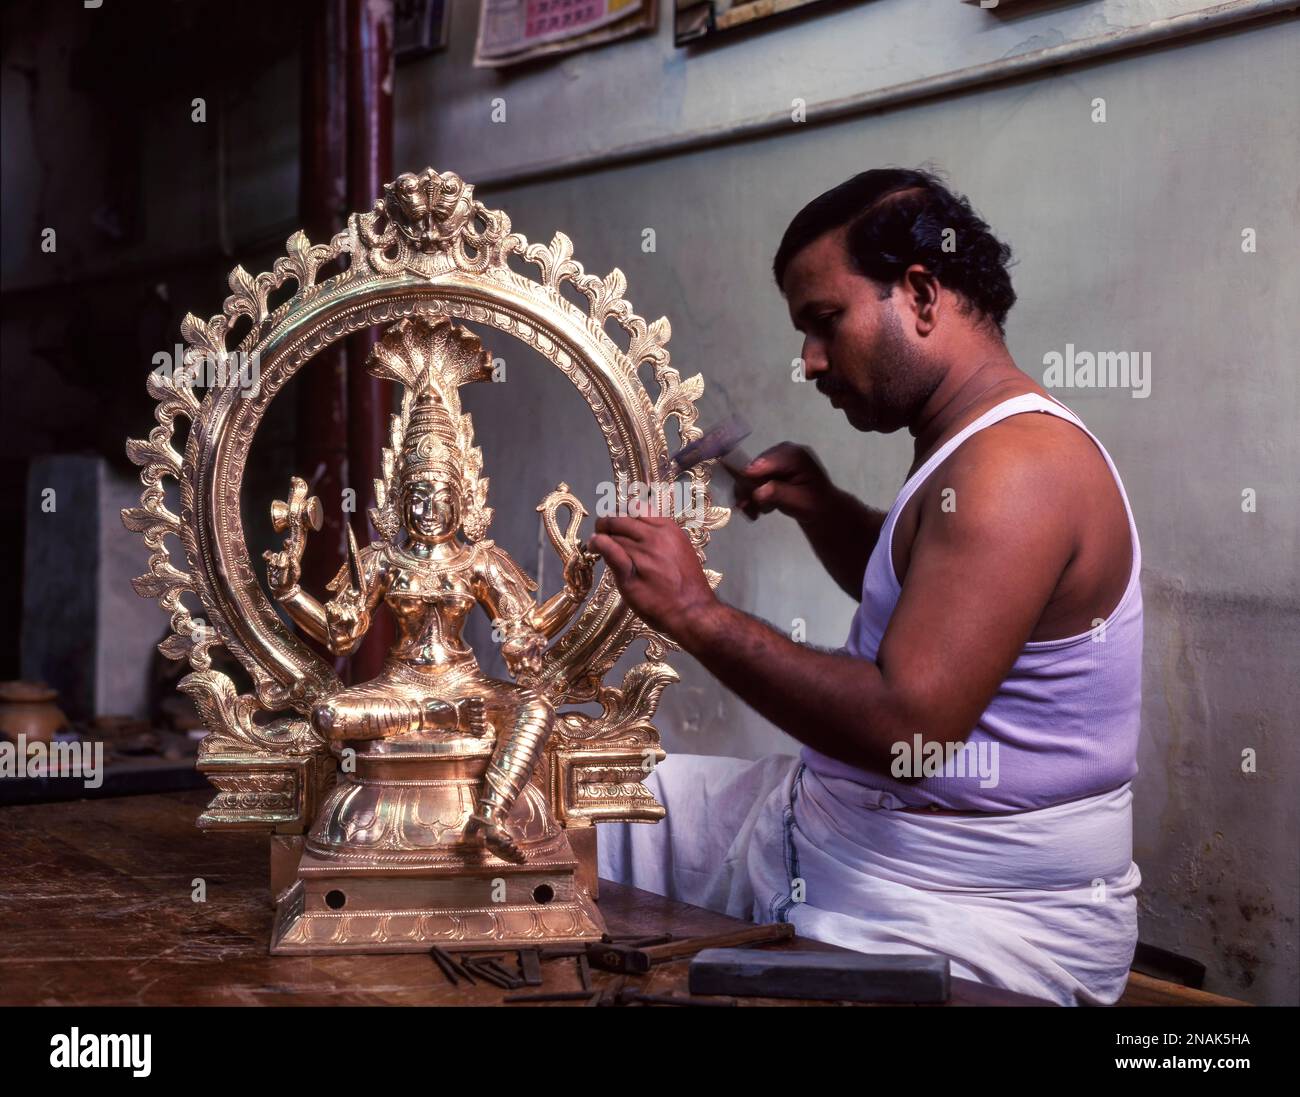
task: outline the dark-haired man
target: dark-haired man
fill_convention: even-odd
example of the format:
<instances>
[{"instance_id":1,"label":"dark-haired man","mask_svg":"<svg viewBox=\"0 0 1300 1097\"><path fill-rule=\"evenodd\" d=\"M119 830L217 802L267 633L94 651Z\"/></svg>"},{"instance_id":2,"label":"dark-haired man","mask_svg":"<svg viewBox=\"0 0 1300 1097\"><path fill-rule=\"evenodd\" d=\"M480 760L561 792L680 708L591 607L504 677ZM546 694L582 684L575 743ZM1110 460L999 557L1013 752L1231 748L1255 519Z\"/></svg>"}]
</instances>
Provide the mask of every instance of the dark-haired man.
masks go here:
<instances>
[{"instance_id":1,"label":"dark-haired man","mask_svg":"<svg viewBox=\"0 0 1300 1097\"><path fill-rule=\"evenodd\" d=\"M1015 298L1006 269L1010 254L966 202L924 171L867 171L813 200L789 224L773 267L802 343L806 375L860 431L911 432L915 462L889 511L874 510L836 487L809 449L786 442L763 453L747 469L756 486L738 505L751 518L776 510L798 521L823 566L860 604L844 647L831 653L798 643L713 595L688 540L671 518L601 518L594 540L629 604L765 717L805 744L801 755L746 760L674 755L646 780L670 812L657 828L617 825L602 830L601 874L751 919L791 921L800 933L867 952L928 952L950 956L955 974L1069 1003L1112 1003L1122 992L1136 939L1137 866L1131 860L1131 797L1139 724L1142 618L1137 531L1117 473L1106 452L1076 417L1015 366L1003 340L1003 322Z\"/></svg>"}]
</instances>

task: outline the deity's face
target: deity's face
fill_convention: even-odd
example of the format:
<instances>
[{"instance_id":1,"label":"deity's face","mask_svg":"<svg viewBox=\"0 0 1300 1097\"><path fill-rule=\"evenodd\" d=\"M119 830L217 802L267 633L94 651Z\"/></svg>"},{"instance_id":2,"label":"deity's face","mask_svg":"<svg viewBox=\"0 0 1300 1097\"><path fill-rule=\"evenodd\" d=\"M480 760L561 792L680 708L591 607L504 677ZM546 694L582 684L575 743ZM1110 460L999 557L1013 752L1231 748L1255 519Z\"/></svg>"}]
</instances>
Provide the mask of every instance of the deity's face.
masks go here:
<instances>
[{"instance_id":1,"label":"deity's face","mask_svg":"<svg viewBox=\"0 0 1300 1097\"><path fill-rule=\"evenodd\" d=\"M460 500L456 485L445 479L415 481L407 485L404 492L403 505L404 524L411 539L423 543L437 543L453 537L460 525Z\"/></svg>"}]
</instances>

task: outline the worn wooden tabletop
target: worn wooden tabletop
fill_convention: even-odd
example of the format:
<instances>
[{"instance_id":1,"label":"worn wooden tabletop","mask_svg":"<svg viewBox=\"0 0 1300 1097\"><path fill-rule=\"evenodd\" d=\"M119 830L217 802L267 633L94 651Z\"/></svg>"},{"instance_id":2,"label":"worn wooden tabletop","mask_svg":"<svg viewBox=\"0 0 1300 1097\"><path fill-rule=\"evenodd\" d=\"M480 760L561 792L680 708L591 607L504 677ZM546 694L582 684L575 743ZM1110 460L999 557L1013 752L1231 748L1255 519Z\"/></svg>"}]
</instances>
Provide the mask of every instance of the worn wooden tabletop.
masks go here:
<instances>
[{"instance_id":1,"label":"worn wooden tabletop","mask_svg":"<svg viewBox=\"0 0 1300 1097\"><path fill-rule=\"evenodd\" d=\"M272 917L268 880L268 847L264 836L200 832L193 823L211 794L195 791L10 807L0 810L0 1004L127 1005L499 1004L507 993L580 990L579 974L574 959L550 959L542 965L544 985L508 992L487 984L453 987L425 954L277 957L268 954ZM612 935L671 933L678 938L724 932L744 924L713 912L606 881L601 884L600 906ZM1039 1005L1036 999L954 978L951 1005ZM650 975L628 977L627 983L646 993L686 995L687 960L657 965ZM825 950L833 947L801 938L772 948ZM621 977L592 971L593 987L604 988ZM777 999L740 999L739 1005L801 1004ZM193 900L200 880L206 889L206 902Z\"/></svg>"}]
</instances>

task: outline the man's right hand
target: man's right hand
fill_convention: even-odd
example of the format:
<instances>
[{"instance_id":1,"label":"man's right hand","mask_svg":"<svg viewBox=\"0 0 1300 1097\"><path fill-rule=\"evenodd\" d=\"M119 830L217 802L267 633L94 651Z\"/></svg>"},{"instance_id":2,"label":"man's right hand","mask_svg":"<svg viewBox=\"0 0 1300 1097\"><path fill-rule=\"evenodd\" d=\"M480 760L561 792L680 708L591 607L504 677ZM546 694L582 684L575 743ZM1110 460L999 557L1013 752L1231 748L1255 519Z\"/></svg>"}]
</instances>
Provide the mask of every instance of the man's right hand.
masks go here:
<instances>
[{"instance_id":1,"label":"man's right hand","mask_svg":"<svg viewBox=\"0 0 1300 1097\"><path fill-rule=\"evenodd\" d=\"M743 469L746 480L738 480L736 487L736 506L753 521L761 514L776 510L793 518L802 525L817 525L833 507L835 489L825 470L811 449L787 440L766 450Z\"/></svg>"},{"instance_id":2,"label":"man's right hand","mask_svg":"<svg viewBox=\"0 0 1300 1097\"><path fill-rule=\"evenodd\" d=\"M752 520L775 509L797 520L826 571L846 593L860 600L865 569L886 515L867 506L851 494L835 487L819 460L808 447L784 441L760 454L743 470L744 480L737 478L735 506Z\"/></svg>"}]
</instances>

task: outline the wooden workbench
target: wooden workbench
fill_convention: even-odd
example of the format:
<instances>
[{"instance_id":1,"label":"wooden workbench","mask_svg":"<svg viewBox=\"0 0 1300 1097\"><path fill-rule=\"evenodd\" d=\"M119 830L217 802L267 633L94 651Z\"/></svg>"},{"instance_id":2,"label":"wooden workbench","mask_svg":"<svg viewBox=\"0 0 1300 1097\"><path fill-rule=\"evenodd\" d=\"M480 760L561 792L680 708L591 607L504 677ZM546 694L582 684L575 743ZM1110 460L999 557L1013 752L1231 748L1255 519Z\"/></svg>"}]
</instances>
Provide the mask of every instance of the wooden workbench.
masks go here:
<instances>
[{"instance_id":1,"label":"wooden workbench","mask_svg":"<svg viewBox=\"0 0 1300 1097\"><path fill-rule=\"evenodd\" d=\"M201 832L193 822L211 795L204 790L11 807L0 812L0 999L3 1004L140 1005L497 1004L507 992L493 986L452 987L424 954L274 957L267 954L272 922L266 844L262 836ZM669 932L678 937L719 933L743 924L722 915L607 881L601 883L600 906L612 934ZM954 978L951 1005L1044 1005L1026 996ZM629 979L647 994L686 994L687 960L657 966L650 976ZM543 963L544 990L579 990L576 962L557 958ZM833 947L798 939L776 947L821 950ZM206 903L191 899L197 877L206 882ZM593 971L594 987L605 986L617 976ZM797 1004L786 1001L746 998L741 1004Z\"/></svg>"}]
</instances>

